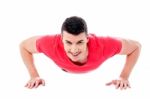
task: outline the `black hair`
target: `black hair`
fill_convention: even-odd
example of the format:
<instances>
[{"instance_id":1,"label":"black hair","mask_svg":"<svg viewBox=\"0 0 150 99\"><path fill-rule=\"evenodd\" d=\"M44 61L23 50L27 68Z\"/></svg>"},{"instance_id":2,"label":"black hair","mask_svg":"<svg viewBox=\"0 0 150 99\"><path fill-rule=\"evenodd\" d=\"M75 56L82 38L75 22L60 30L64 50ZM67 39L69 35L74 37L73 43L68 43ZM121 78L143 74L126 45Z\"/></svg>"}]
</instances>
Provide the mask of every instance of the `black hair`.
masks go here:
<instances>
[{"instance_id":1,"label":"black hair","mask_svg":"<svg viewBox=\"0 0 150 99\"><path fill-rule=\"evenodd\" d=\"M61 34L64 30L65 31L71 34L76 35L81 34L79 33L85 32L87 35L88 30L87 29L87 25L85 21L85 20L80 17L76 16L71 16L73 17L66 18L62 25L61 32Z\"/></svg>"}]
</instances>

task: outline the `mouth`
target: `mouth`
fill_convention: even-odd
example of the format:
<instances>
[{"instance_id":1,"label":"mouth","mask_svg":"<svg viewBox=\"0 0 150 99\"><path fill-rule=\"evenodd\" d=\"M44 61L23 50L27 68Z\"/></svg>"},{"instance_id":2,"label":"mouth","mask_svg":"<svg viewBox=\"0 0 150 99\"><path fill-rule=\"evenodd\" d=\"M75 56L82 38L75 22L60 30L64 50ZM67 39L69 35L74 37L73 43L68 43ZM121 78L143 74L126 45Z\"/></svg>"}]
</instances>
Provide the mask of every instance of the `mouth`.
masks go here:
<instances>
[{"instance_id":1,"label":"mouth","mask_svg":"<svg viewBox=\"0 0 150 99\"><path fill-rule=\"evenodd\" d=\"M75 57L79 55L81 52L77 52L79 53L73 54L71 52L71 55Z\"/></svg>"}]
</instances>

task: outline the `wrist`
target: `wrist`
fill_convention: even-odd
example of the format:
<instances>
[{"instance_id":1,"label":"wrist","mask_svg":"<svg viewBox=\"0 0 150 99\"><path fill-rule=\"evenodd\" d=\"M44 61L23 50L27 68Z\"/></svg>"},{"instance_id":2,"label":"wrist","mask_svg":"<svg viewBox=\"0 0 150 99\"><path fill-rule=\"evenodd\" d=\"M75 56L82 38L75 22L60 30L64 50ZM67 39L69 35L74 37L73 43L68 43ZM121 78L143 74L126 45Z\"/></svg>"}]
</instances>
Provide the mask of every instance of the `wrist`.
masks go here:
<instances>
[{"instance_id":1,"label":"wrist","mask_svg":"<svg viewBox=\"0 0 150 99\"><path fill-rule=\"evenodd\" d=\"M119 79L124 80L128 80L128 78L124 76L120 76Z\"/></svg>"},{"instance_id":2,"label":"wrist","mask_svg":"<svg viewBox=\"0 0 150 99\"><path fill-rule=\"evenodd\" d=\"M37 74L31 74L30 77L32 78L36 78L40 76Z\"/></svg>"}]
</instances>

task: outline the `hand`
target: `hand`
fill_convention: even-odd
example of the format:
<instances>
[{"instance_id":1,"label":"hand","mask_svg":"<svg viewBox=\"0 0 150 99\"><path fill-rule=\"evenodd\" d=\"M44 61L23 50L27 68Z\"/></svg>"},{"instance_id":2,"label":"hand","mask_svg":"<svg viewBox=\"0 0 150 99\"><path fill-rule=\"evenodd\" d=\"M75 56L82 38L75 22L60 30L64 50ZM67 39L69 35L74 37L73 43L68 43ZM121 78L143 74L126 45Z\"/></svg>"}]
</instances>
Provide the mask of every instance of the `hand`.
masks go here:
<instances>
[{"instance_id":1,"label":"hand","mask_svg":"<svg viewBox=\"0 0 150 99\"><path fill-rule=\"evenodd\" d=\"M45 85L45 81L42 79L38 77L34 78L31 78L33 79L29 80L25 86L26 87L30 89L35 88L36 88L40 85L46 86Z\"/></svg>"},{"instance_id":2,"label":"hand","mask_svg":"<svg viewBox=\"0 0 150 99\"><path fill-rule=\"evenodd\" d=\"M131 88L128 80L121 78L119 79L113 80L110 82L105 84L108 86L113 85L115 85L116 89L120 88L121 90L124 89Z\"/></svg>"}]
</instances>

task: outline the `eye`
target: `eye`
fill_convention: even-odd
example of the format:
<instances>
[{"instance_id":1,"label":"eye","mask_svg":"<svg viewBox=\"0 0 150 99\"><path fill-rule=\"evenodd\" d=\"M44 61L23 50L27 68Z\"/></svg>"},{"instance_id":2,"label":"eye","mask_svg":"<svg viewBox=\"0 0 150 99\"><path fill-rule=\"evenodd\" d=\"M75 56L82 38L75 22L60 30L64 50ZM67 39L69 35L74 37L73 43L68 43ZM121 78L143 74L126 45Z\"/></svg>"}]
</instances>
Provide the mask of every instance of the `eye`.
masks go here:
<instances>
[{"instance_id":1,"label":"eye","mask_svg":"<svg viewBox=\"0 0 150 99\"><path fill-rule=\"evenodd\" d=\"M82 44L84 42L80 41L76 44Z\"/></svg>"},{"instance_id":2,"label":"eye","mask_svg":"<svg viewBox=\"0 0 150 99\"><path fill-rule=\"evenodd\" d=\"M73 43L66 41L67 46L68 45L71 45Z\"/></svg>"}]
</instances>

